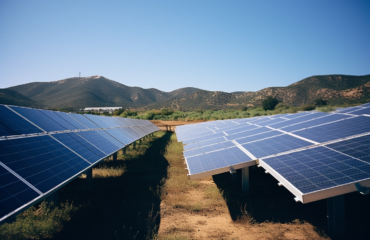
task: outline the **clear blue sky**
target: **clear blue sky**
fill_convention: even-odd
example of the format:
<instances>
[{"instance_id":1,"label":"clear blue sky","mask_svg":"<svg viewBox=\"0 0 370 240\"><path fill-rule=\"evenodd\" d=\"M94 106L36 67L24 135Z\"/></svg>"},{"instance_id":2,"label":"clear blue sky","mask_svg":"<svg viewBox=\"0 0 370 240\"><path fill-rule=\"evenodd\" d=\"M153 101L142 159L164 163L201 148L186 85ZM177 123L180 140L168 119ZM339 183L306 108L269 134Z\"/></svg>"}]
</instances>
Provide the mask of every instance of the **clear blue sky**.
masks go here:
<instances>
[{"instance_id":1,"label":"clear blue sky","mask_svg":"<svg viewBox=\"0 0 370 240\"><path fill-rule=\"evenodd\" d=\"M136 86L170 91L183 87L193 87L230 92L235 91L253 91L272 86L285 86L312 75L337 74L363 75L370 74L370 1L287 0L258 1L214 0L123 1L65 0L61 1L15 0L0 0L0 88L4 88L35 81L51 81L77 76L80 71L82 76L101 75L129 86Z\"/></svg>"}]
</instances>

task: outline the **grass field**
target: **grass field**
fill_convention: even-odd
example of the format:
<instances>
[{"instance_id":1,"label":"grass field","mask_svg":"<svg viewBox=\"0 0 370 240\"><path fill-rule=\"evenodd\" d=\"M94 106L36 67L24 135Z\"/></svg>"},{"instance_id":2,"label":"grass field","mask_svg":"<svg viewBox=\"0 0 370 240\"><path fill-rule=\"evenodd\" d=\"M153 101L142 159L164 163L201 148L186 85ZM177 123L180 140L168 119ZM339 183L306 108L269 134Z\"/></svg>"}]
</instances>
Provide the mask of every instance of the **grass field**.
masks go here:
<instances>
[{"instance_id":1,"label":"grass field","mask_svg":"<svg viewBox=\"0 0 370 240\"><path fill-rule=\"evenodd\" d=\"M326 235L326 200L307 204L296 203L292 194L283 187L278 187L276 180L271 176L265 174L263 169L255 167L250 168L250 184L251 196L247 197L241 194L241 175L238 170L238 181L233 182L229 173L221 174L198 180L189 180L182 155L182 144L177 142L176 135L172 133L158 132L151 138L145 140L134 149L130 145L125 156L119 154L117 162L107 159L93 169L93 183L87 183L84 174L60 190L59 197L62 204L58 206L44 203L18 215L14 223L0 225L0 239L149 239L168 240L179 239L329 239ZM368 216L370 212L368 205L369 197L355 193L346 195L348 221L347 226L352 239L367 239L366 228L370 223Z\"/></svg>"}]
</instances>

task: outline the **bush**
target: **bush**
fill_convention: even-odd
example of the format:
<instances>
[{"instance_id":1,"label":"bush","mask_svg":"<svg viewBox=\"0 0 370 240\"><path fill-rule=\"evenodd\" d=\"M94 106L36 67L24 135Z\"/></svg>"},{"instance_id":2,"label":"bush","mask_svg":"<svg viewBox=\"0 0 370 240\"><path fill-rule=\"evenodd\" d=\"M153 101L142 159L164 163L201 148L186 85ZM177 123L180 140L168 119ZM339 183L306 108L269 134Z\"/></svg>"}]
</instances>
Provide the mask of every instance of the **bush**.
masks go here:
<instances>
[{"instance_id":1,"label":"bush","mask_svg":"<svg viewBox=\"0 0 370 240\"><path fill-rule=\"evenodd\" d=\"M315 101L315 105L319 107L324 106L328 104L328 101L324 100L320 98L321 99L316 99Z\"/></svg>"},{"instance_id":2,"label":"bush","mask_svg":"<svg viewBox=\"0 0 370 240\"><path fill-rule=\"evenodd\" d=\"M279 102L277 99L271 96L267 97L264 101L263 99L262 104L264 110L274 110L276 106Z\"/></svg>"},{"instance_id":3,"label":"bush","mask_svg":"<svg viewBox=\"0 0 370 240\"><path fill-rule=\"evenodd\" d=\"M306 105L302 106L302 108L303 111L308 111L315 110L316 106L314 105Z\"/></svg>"}]
</instances>

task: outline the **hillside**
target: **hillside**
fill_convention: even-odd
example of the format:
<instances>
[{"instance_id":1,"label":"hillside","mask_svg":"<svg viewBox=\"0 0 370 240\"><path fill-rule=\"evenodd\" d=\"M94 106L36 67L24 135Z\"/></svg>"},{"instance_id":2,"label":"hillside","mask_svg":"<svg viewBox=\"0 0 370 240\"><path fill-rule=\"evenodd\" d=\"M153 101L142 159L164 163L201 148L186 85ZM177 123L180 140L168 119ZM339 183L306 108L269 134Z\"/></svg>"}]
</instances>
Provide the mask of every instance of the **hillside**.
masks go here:
<instances>
[{"instance_id":1,"label":"hillside","mask_svg":"<svg viewBox=\"0 0 370 240\"><path fill-rule=\"evenodd\" d=\"M46 107L55 109L68 108L77 109L87 107L121 106L128 108L159 109L165 107L171 107L175 109L189 110L198 108L205 109L214 109L237 108L244 106L256 107L261 105L261 101L269 96L276 97L279 101L292 106L299 106L313 103L315 99L320 98L327 100L332 104L336 104L366 102L370 101L370 75L361 76L339 75L325 75L323 76L314 76L304 79L286 87L270 87L254 92L237 92L229 93L218 91L208 91L190 87L178 89L171 92L164 92L154 88L146 89L138 87L132 87L113 81L101 76L96 76L80 78L70 78L62 80L50 82L35 82L12 87L5 90L15 91L24 96L16 97L12 97L12 95L3 95L0 103L12 102L16 105L27 106L33 106L36 102L44 104ZM25 101L29 100L23 104L21 101ZM14 102L16 98L19 102ZM28 101L34 101L32 104Z\"/></svg>"},{"instance_id":2,"label":"hillside","mask_svg":"<svg viewBox=\"0 0 370 240\"><path fill-rule=\"evenodd\" d=\"M19 106L31 107L36 108L42 108L46 107L44 105L33 100L15 91L8 89L0 89L0 104L14 105Z\"/></svg>"},{"instance_id":3,"label":"hillside","mask_svg":"<svg viewBox=\"0 0 370 240\"><path fill-rule=\"evenodd\" d=\"M35 101L44 103L48 108L72 108L76 109L91 106L97 107L112 106L120 106L134 108L142 107L155 102L159 102L172 97L185 97L189 94L191 94L200 89L192 88L186 88L180 89L170 92L164 92L153 88L145 89L138 87L130 87L108 79L101 76L91 76L93 77L75 78L70 78L62 80L50 82L35 82L12 87L9 88Z\"/></svg>"},{"instance_id":4,"label":"hillside","mask_svg":"<svg viewBox=\"0 0 370 240\"><path fill-rule=\"evenodd\" d=\"M320 98L327 100L332 104L354 103L361 102L366 102L370 101L370 75L360 76L338 75L326 75L324 76L314 76L304 79L286 87L270 87L254 92L238 92L230 93L222 92L198 91L184 98L168 99L160 103L155 103L148 106L150 108L171 107L186 110L199 108L206 109L239 108L242 106L251 106L256 107L261 105L261 101L269 96L276 97L279 101L287 104L291 106L301 106L307 104L313 104L315 99Z\"/></svg>"}]
</instances>

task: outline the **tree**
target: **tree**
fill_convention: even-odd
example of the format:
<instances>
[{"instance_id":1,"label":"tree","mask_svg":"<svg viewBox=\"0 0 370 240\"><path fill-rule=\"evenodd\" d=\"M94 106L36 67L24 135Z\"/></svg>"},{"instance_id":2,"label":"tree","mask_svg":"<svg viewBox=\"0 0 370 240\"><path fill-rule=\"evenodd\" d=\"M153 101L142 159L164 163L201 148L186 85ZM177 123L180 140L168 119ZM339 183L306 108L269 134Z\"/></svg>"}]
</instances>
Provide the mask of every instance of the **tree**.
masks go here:
<instances>
[{"instance_id":1,"label":"tree","mask_svg":"<svg viewBox=\"0 0 370 240\"><path fill-rule=\"evenodd\" d=\"M328 103L328 101L326 100L324 100L320 98L315 100L315 105L320 107L323 106L327 105Z\"/></svg>"},{"instance_id":2,"label":"tree","mask_svg":"<svg viewBox=\"0 0 370 240\"><path fill-rule=\"evenodd\" d=\"M264 110L274 110L276 106L279 102L277 99L271 96L267 97L264 101L263 99L262 104Z\"/></svg>"}]
</instances>

